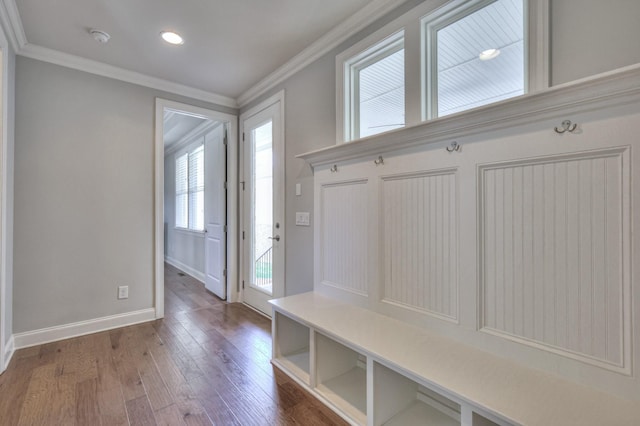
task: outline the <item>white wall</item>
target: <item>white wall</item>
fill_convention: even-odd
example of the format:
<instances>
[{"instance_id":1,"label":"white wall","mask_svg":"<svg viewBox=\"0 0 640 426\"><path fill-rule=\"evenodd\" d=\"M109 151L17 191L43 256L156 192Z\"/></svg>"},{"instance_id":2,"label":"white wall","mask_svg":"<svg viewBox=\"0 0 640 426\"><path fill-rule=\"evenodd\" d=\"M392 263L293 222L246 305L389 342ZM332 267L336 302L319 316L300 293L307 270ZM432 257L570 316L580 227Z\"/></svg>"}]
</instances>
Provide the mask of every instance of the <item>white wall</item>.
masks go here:
<instances>
[{"instance_id":1,"label":"white wall","mask_svg":"<svg viewBox=\"0 0 640 426\"><path fill-rule=\"evenodd\" d=\"M302 160L296 159L296 155L335 144L335 56L421 2L413 0L406 3L397 10L365 29L264 95L241 108L241 113L279 90L285 90L286 212L287 239L286 246L286 294L290 295L313 290L313 228L295 226L295 212L310 212L313 227L313 175L309 166ZM552 69L553 84L557 84L614 69L624 65L640 62L640 51L636 46L640 36L640 26L636 22L640 12L640 2L633 0L613 0L605 3L595 0L551 0L552 26L555 31L551 36L552 44L551 49L553 62ZM597 46L606 46L609 51L601 59L585 40L590 40L599 36ZM302 196L295 196L295 183L302 183ZM623 34L629 38L618 44ZM603 27L598 19L603 19Z\"/></svg>"},{"instance_id":2,"label":"white wall","mask_svg":"<svg viewBox=\"0 0 640 426\"><path fill-rule=\"evenodd\" d=\"M154 206L153 165L155 96L234 114L234 110L30 59L18 57L16 73L15 233L13 333L17 333L153 307L153 228ZM129 285L129 300L116 300L117 285Z\"/></svg>"},{"instance_id":3,"label":"white wall","mask_svg":"<svg viewBox=\"0 0 640 426\"><path fill-rule=\"evenodd\" d=\"M175 228L175 160L178 153L182 154L185 150L181 150L165 156L164 208L165 214L165 257L171 263L181 268L191 275L204 281L204 234ZM196 144L192 144L188 147L195 147Z\"/></svg>"}]
</instances>

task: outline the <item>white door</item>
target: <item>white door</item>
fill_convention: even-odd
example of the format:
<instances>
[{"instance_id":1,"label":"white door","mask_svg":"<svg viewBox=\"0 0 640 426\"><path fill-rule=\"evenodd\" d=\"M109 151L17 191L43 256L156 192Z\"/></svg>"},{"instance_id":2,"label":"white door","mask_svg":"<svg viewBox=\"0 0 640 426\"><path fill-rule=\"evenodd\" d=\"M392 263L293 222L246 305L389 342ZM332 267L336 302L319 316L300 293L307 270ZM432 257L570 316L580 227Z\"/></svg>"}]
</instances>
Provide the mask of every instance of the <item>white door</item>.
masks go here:
<instances>
[{"instance_id":1,"label":"white door","mask_svg":"<svg viewBox=\"0 0 640 426\"><path fill-rule=\"evenodd\" d=\"M226 260L226 169L226 124L221 124L205 135L204 149L205 197L205 288L221 298L226 300L226 272L225 268Z\"/></svg>"},{"instance_id":2,"label":"white door","mask_svg":"<svg viewBox=\"0 0 640 426\"><path fill-rule=\"evenodd\" d=\"M244 302L268 315L272 315L268 299L284 296L284 230L284 154L282 97L268 101L247 114L243 119L243 179L244 183L243 202L243 221L242 236L243 250L242 281Z\"/></svg>"}]
</instances>

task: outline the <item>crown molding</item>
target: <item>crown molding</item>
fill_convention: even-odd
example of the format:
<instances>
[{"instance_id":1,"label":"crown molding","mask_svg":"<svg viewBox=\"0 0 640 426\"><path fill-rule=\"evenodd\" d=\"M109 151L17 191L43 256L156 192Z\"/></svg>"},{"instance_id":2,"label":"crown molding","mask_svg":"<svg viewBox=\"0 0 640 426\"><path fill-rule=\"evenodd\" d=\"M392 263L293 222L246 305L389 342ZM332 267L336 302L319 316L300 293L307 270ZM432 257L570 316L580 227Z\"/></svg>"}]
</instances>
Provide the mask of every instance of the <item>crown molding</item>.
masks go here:
<instances>
[{"instance_id":1,"label":"crown molding","mask_svg":"<svg viewBox=\"0 0 640 426\"><path fill-rule=\"evenodd\" d=\"M107 64L36 45L28 43L17 52L18 55L47 62L101 76L160 90L223 106L234 108L239 107L235 99L154 77Z\"/></svg>"},{"instance_id":2,"label":"crown molding","mask_svg":"<svg viewBox=\"0 0 640 426\"><path fill-rule=\"evenodd\" d=\"M14 0L0 0L0 22L7 38L13 50L16 52L22 48L26 43L26 38L19 13Z\"/></svg>"},{"instance_id":3,"label":"crown molding","mask_svg":"<svg viewBox=\"0 0 640 426\"><path fill-rule=\"evenodd\" d=\"M408 0L373 0L373 1L342 22L283 65L236 98L239 107L243 107L324 55L344 41L375 21L406 2Z\"/></svg>"},{"instance_id":4,"label":"crown molding","mask_svg":"<svg viewBox=\"0 0 640 426\"><path fill-rule=\"evenodd\" d=\"M0 0L0 21L10 43L17 55L39 60L90 73L172 93L177 94L227 107L238 108L246 105L321 57L344 41L407 1L408 0L374 0L325 34L290 60L235 99L214 93L117 67L100 62L65 53L59 51L28 43L15 0Z\"/></svg>"}]
</instances>

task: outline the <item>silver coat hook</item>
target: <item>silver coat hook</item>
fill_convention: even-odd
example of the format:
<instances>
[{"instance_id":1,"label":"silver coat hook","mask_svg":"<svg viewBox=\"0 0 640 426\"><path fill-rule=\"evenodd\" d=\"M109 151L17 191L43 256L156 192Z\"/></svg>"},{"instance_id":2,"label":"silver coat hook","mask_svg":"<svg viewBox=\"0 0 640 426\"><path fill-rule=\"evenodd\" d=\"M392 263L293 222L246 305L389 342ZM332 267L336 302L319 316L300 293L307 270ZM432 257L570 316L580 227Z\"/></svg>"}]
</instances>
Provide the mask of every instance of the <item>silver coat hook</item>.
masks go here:
<instances>
[{"instance_id":1,"label":"silver coat hook","mask_svg":"<svg viewBox=\"0 0 640 426\"><path fill-rule=\"evenodd\" d=\"M382 156L379 156L377 160L374 160L374 163L376 166L384 164L384 160Z\"/></svg>"},{"instance_id":2,"label":"silver coat hook","mask_svg":"<svg viewBox=\"0 0 640 426\"><path fill-rule=\"evenodd\" d=\"M571 133L575 131L577 127L577 123L573 123L569 120L564 120L561 124L561 128L555 127L554 129L556 133L561 134L566 133L564 132L569 132Z\"/></svg>"},{"instance_id":3,"label":"silver coat hook","mask_svg":"<svg viewBox=\"0 0 640 426\"><path fill-rule=\"evenodd\" d=\"M334 173L338 172L338 168L337 165L334 164L331 168L330 170L333 174Z\"/></svg>"},{"instance_id":4,"label":"silver coat hook","mask_svg":"<svg viewBox=\"0 0 640 426\"><path fill-rule=\"evenodd\" d=\"M450 153L455 152L453 151L459 152L462 146L455 141L454 142L450 142L452 143L447 147L446 146L446 150Z\"/></svg>"}]
</instances>

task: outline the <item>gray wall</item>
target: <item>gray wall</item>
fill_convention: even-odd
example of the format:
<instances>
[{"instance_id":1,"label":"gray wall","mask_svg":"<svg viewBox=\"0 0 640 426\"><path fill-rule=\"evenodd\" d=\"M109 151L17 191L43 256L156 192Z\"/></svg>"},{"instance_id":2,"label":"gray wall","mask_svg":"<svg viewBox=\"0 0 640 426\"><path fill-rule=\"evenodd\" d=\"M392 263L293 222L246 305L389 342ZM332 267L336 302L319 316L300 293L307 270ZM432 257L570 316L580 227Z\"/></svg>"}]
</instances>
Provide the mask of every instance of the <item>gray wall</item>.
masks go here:
<instances>
[{"instance_id":1,"label":"gray wall","mask_svg":"<svg viewBox=\"0 0 640 426\"><path fill-rule=\"evenodd\" d=\"M304 161L294 158L298 154L330 146L335 144L335 56L422 1L408 1L403 6L340 45L258 99L242 107L241 113L280 90L285 89L286 221L287 226L286 259L286 294L290 295L313 290L313 176L310 168ZM607 2L596 0L551 0L551 23L553 27L551 53L553 62L552 69L553 83L557 84L596 74L640 61L640 51L637 47L637 42L640 38L640 26L636 23L640 14L640 2L633 0L614 0ZM311 227L295 227L295 214L298 210L311 212ZM598 57L590 45L596 37L598 46L607 46L608 52L604 57ZM295 183L302 183L302 197L295 196Z\"/></svg>"},{"instance_id":2,"label":"gray wall","mask_svg":"<svg viewBox=\"0 0 640 426\"><path fill-rule=\"evenodd\" d=\"M553 85L556 85L640 62L640 49L638 45L640 38L640 0L551 0L552 54L551 60L552 64L551 80Z\"/></svg>"},{"instance_id":3,"label":"gray wall","mask_svg":"<svg viewBox=\"0 0 640 426\"><path fill-rule=\"evenodd\" d=\"M17 333L153 307L153 167L155 96L230 113L237 111L30 59L18 57L16 79L14 297L13 333ZM118 285L129 285L129 299L120 301L116 299Z\"/></svg>"},{"instance_id":4,"label":"gray wall","mask_svg":"<svg viewBox=\"0 0 640 426\"><path fill-rule=\"evenodd\" d=\"M241 108L242 113L280 90L285 90L285 217L286 224L285 295L291 295L313 290L313 229L314 225L313 204L313 176L311 168L303 160L295 159L296 155L329 146L335 144L336 125L335 114L335 56L350 46L422 2L421 0L409 0L399 8L360 32L262 96ZM295 212L311 212L311 227L300 227L295 225ZM302 196L295 196L295 183L301 183Z\"/></svg>"},{"instance_id":5,"label":"gray wall","mask_svg":"<svg viewBox=\"0 0 640 426\"><path fill-rule=\"evenodd\" d=\"M176 155L174 153L165 156L164 208L165 236L165 256L171 260L176 261L192 269L189 273L196 272L204 275L204 234L180 230L175 229L175 161Z\"/></svg>"}]
</instances>

